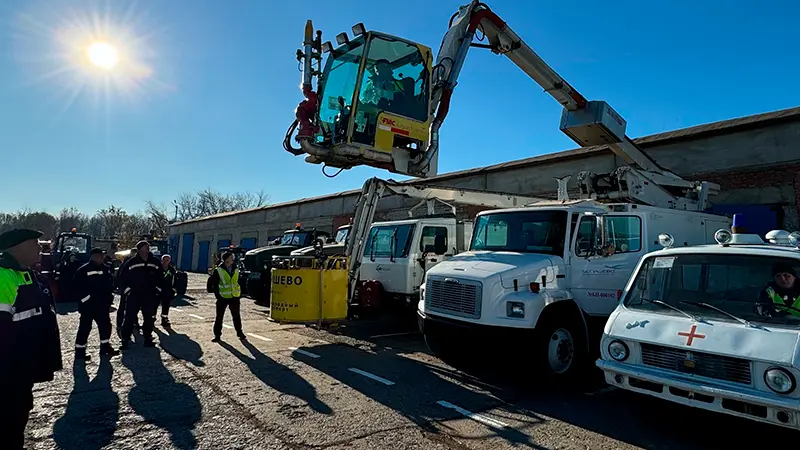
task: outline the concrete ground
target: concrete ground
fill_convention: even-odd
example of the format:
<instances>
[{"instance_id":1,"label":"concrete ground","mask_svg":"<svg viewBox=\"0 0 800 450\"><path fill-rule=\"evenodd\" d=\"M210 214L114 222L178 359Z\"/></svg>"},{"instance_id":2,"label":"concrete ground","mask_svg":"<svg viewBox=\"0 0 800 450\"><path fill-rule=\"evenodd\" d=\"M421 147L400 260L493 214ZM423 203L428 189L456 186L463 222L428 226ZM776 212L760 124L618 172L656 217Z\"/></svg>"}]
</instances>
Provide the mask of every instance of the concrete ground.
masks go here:
<instances>
[{"instance_id":1,"label":"concrete ground","mask_svg":"<svg viewBox=\"0 0 800 450\"><path fill-rule=\"evenodd\" d=\"M140 335L134 348L110 360L97 358L97 331L90 338L92 362L73 364L73 349L78 316L74 305L59 304L65 369L51 383L36 385L35 404L28 427L28 449L328 449L332 450L411 449L673 449L745 448L768 442L795 441L796 432L687 408L605 387L598 371L587 374L587 388L564 392L535 384L522 368L482 362L478 357L468 370L459 370L430 355L413 324L384 321L354 323L333 333L299 326L280 326L266 320L269 310L243 298L244 329L249 335L248 343L237 340L228 316L222 343L211 343L214 312L214 297L204 292L205 277L193 275L187 299L179 299L171 315L172 330L157 329L158 348L142 348Z\"/></svg>"}]
</instances>

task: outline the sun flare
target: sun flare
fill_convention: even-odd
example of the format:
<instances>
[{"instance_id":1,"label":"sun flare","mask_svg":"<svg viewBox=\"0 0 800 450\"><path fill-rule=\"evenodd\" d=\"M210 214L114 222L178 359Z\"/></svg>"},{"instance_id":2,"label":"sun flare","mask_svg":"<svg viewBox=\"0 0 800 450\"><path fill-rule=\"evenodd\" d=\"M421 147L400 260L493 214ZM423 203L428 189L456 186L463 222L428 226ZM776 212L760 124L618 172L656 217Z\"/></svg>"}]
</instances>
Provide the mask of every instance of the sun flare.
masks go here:
<instances>
[{"instance_id":1,"label":"sun flare","mask_svg":"<svg viewBox=\"0 0 800 450\"><path fill-rule=\"evenodd\" d=\"M92 65L105 70L111 70L116 66L119 61L119 53L115 47L105 42L97 41L99 42L94 42L87 47L86 54Z\"/></svg>"}]
</instances>

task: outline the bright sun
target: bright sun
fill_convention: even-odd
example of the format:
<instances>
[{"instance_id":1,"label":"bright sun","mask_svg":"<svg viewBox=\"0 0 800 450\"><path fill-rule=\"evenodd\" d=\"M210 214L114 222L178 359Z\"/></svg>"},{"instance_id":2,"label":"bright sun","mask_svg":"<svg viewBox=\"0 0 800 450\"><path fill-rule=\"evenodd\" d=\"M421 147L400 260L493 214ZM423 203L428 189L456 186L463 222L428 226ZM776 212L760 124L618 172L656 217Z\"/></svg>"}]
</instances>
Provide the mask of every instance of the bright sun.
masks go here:
<instances>
[{"instance_id":1,"label":"bright sun","mask_svg":"<svg viewBox=\"0 0 800 450\"><path fill-rule=\"evenodd\" d=\"M87 47L86 52L89 61L95 66L102 69L109 70L113 69L119 61L119 55L116 49L110 44L103 42L95 42Z\"/></svg>"}]
</instances>

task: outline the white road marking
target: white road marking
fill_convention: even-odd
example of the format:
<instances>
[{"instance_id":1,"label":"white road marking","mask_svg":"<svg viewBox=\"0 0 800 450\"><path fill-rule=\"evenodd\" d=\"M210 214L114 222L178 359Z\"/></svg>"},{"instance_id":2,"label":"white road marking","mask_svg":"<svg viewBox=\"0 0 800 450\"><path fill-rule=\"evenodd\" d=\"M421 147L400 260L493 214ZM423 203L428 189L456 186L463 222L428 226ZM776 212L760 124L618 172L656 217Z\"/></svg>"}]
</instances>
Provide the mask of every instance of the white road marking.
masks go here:
<instances>
[{"instance_id":1,"label":"white road marking","mask_svg":"<svg viewBox=\"0 0 800 450\"><path fill-rule=\"evenodd\" d=\"M189 316L200 320L205 320L205 318L201 316L195 314L191 314L190 312Z\"/></svg>"},{"instance_id":2,"label":"white road marking","mask_svg":"<svg viewBox=\"0 0 800 450\"><path fill-rule=\"evenodd\" d=\"M183 312L183 310L178 307L173 307L169 309L172 310L179 312Z\"/></svg>"},{"instance_id":3,"label":"white road marking","mask_svg":"<svg viewBox=\"0 0 800 450\"><path fill-rule=\"evenodd\" d=\"M246 333L250 336L263 341L268 342L272 341L272 339L261 336L257 334L251 333Z\"/></svg>"},{"instance_id":4,"label":"white road marking","mask_svg":"<svg viewBox=\"0 0 800 450\"><path fill-rule=\"evenodd\" d=\"M300 349L293 347L288 347L288 349L293 351L294 352L313 358L320 358L320 355L313 353Z\"/></svg>"},{"instance_id":5,"label":"white road marking","mask_svg":"<svg viewBox=\"0 0 800 450\"><path fill-rule=\"evenodd\" d=\"M437 402L440 406L447 408L452 409L458 412L466 417L489 426L495 428L508 428L508 425L495 419L490 418L485 416L473 413L469 411L444 400L441 400Z\"/></svg>"},{"instance_id":6,"label":"white road marking","mask_svg":"<svg viewBox=\"0 0 800 450\"><path fill-rule=\"evenodd\" d=\"M386 379L370 373L356 368L349 368L349 370L353 372L374 380L389 386L396 384L391 381Z\"/></svg>"},{"instance_id":7,"label":"white road marking","mask_svg":"<svg viewBox=\"0 0 800 450\"><path fill-rule=\"evenodd\" d=\"M226 324L223 324L222 326L229 329L233 329L234 327L230 325Z\"/></svg>"},{"instance_id":8,"label":"white road marking","mask_svg":"<svg viewBox=\"0 0 800 450\"><path fill-rule=\"evenodd\" d=\"M418 332L401 332L403 333L398 333L384 334L380 335L370 336L370 338L378 338L389 337L402 336L407 335L418 334Z\"/></svg>"},{"instance_id":9,"label":"white road marking","mask_svg":"<svg viewBox=\"0 0 800 450\"><path fill-rule=\"evenodd\" d=\"M589 396L605 394L615 390L617 388L613 386L609 386L602 389L596 391L590 392L585 393L585 395Z\"/></svg>"}]
</instances>

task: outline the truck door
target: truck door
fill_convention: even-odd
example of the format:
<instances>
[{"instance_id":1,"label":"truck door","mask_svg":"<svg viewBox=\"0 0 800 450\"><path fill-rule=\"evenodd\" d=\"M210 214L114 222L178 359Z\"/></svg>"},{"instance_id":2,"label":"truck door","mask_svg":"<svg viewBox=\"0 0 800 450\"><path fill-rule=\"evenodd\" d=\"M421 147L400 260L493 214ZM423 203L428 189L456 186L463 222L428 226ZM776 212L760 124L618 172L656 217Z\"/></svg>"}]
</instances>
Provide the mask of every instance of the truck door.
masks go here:
<instances>
[{"instance_id":1,"label":"truck door","mask_svg":"<svg viewBox=\"0 0 800 450\"><path fill-rule=\"evenodd\" d=\"M630 213L615 213L598 216L586 214L582 216L574 233L570 271L570 284L572 295L585 312L592 315L609 315L618 304L619 294L624 287L643 252L643 225L641 216ZM597 250L604 241L607 245L611 246L607 257Z\"/></svg>"},{"instance_id":2,"label":"truck door","mask_svg":"<svg viewBox=\"0 0 800 450\"><path fill-rule=\"evenodd\" d=\"M412 246L415 241L416 223L406 223L404 224L395 224L375 225L371 228L365 243L360 274L361 281L379 280L386 292L394 294L409 294L412 292L406 292L406 287L411 285L410 277L413 265L410 259L412 253L419 253Z\"/></svg>"}]
</instances>

